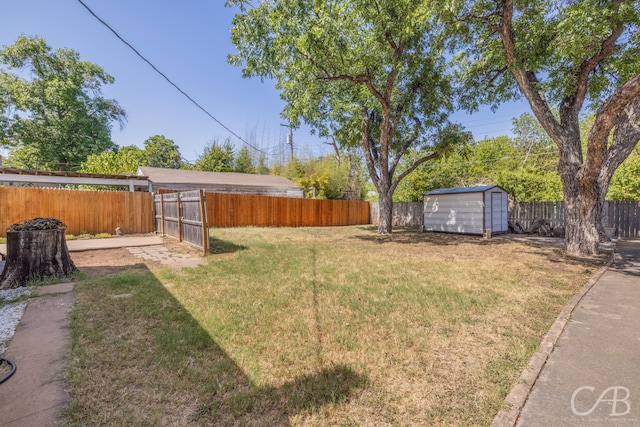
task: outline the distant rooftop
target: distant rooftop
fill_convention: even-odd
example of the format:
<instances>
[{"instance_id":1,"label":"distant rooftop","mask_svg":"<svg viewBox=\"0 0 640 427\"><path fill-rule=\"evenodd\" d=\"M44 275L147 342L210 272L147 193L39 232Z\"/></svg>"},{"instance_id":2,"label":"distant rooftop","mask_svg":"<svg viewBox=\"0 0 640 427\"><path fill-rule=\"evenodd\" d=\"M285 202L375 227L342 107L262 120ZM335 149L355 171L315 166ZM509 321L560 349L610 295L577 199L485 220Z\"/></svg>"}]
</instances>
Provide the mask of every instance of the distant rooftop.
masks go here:
<instances>
[{"instance_id":1,"label":"distant rooftop","mask_svg":"<svg viewBox=\"0 0 640 427\"><path fill-rule=\"evenodd\" d=\"M157 186L159 184L209 184L230 185L253 186L278 187L293 187L298 188L294 183L285 177L273 175L250 174L230 172L207 172L190 170L170 169L140 166L138 169L138 175L148 176L146 177Z\"/></svg>"}]
</instances>

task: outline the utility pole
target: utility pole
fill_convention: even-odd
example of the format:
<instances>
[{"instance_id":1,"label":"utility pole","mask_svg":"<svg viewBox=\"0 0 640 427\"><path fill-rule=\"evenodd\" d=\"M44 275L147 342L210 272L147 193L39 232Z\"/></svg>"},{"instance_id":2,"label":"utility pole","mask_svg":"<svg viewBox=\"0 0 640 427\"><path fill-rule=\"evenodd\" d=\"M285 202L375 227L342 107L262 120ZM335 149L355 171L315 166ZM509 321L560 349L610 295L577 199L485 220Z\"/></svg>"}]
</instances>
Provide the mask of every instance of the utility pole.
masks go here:
<instances>
[{"instance_id":1,"label":"utility pole","mask_svg":"<svg viewBox=\"0 0 640 427\"><path fill-rule=\"evenodd\" d=\"M289 125L283 124L281 124L281 126L290 128L289 129L289 133L287 139L287 144L289 144L290 148L290 161L294 161L294 155L293 134L293 129L289 123Z\"/></svg>"}]
</instances>

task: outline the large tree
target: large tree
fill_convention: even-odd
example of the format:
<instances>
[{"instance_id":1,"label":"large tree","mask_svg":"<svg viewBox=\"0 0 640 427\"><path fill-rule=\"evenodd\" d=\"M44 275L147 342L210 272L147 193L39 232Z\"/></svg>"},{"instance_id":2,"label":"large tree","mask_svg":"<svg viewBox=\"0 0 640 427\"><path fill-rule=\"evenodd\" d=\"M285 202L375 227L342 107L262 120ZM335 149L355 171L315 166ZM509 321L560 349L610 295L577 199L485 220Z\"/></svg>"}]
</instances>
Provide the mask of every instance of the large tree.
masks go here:
<instances>
[{"instance_id":1,"label":"large tree","mask_svg":"<svg viewBox=\"0 0 640 427\"><path fill-rule=\"evenodd\" d=\"M182 166L182 156L178 146L173 140L169 139L162 135L154 135L145 140L144 145L144 166L163 168L178 169Z\"/></svg>"},{"instance_id":2,"label":"large tree","mask_svg":"<svg viewBox=\"0 0 640 427\"><path fill-rule=\"evenodd\" d=\"M435 157L447 146L469 136L458 128L446 126L447 114L452 108L450 88L444 58L438 7L425 0L321 0L264 0L252 8L243 0L229 0L228 4L239 6L242 10L234 19L232 39L239 53L229 59L234 64L243 66L244 77L257 76L274 79L286 106L282 115L295 127L303 120L319 131L320 135L335 138L343 147L361 146L370 177L378 192L380 205L379 234L391 233L393 194L399 183L419 165ZM423 147L422 156L416 158L400 172L398 166L405 153L415 147Z\"/></svg>"},{"instance_id":3,"label":"large tree","mask_svg":"<svg viewBox=\"0 0 640 427\"><path fill-rule=\"evenodd\" d=\"M126 146L124 147L104 151L99 153L89 155L86 161L83 162L80 169L80 172L103 174L136 175L139 166L146 166L145 160L145 151L135 146Z\"/></svg>"},{"instance_id":4,"label":"large tree","mask_svg":"<svg viewBox=\"0 0 640 427\"><path fill-rule=\"evenodd\" d=\"M202 154L198 158L195 163L194 168L199 171L220 172L230 172L234 171L235 151L233 145L228 138L224 143L220 144L217 140L212 141L209 145L205 146Z\"/></svg>"},{"instance_id":5,"label":"large tree","mask_svg":"<svg viewBox=\"0 0 640 427\"><path fill-rule=\"evenodd\" d=\"M253 157L254 157L247 147L242 147L238 152L235 161L234 171L240 173L245 173L252 174L256 173L256 169L253 163Z\"/></svg>"},{"instance_id":6,"label":"large tree","mask_svg":"<svg viewBox=\"0 0 640 427\"><path fill-rule=\"evenodd\" d=\"M67 49L52 50L42 38L21 36L15 43L0 50L0 63L7 68L0 70L0 145L22 152L27 151L37 155L33 162L47 169L65 170L68 165L79 166L89 155L115 147L110 137L113 122L123 123L126 114L116 101L104 98L101 94L101 85L113 83L114 79L99 66L88 62L81 61L77 52Z\"/></svg>"},{"instance_id":7,"label":"large tree","mask_svg":"<svg viewBox=\"0 0 640 427\"><path fill-rule=\"evenodd\" d=\"M640 2L631 0L587 0L583 1L555 0L522 1L506 0L480 0L465 3L465 10L457 14L461 29L471 29L466 40L469 65L464 71L470 84L467 88L467 105L473 107L479 99L495 103L521 95L526 98L535 116L557 147L559 154L558 170L562 181L566 212L566 252L573 255L589 255L598 253L603 204L612 177L616 169L632 151L640 139L640 30ZM595 114L586 138L586 151L582 150L580 120L586 111Z\"/></svg>"}]
</instances>

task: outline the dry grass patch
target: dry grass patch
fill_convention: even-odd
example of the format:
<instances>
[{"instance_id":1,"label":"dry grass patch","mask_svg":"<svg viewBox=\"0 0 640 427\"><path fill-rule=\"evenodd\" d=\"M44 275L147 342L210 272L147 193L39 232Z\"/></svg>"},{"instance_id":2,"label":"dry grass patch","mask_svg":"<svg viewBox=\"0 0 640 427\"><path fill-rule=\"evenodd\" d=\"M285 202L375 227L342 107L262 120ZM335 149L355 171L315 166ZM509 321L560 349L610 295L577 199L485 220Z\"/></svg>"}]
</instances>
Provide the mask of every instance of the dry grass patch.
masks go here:
<instances>
[{"instance_id":1,"label":"dry grass patch","mask_svg":"<svg viewBox=\"0 0 640 427\"><path fill-rule=\"evenodd\" d=\"M91 279L77 285L78 301L72 321L73 347L69 371L73 402L66 414L68 425L367 425L488 425L503 403L505 396L563 306L604 260L580 261L566 259L558 249L497 238L487 241L474 237L418 233L402 229L390 236L378 236L372 227L270 229L252 228L218 230L212 231L212 253L207 265L180 271L135 271Z\"/></svg>"}]
</instances>

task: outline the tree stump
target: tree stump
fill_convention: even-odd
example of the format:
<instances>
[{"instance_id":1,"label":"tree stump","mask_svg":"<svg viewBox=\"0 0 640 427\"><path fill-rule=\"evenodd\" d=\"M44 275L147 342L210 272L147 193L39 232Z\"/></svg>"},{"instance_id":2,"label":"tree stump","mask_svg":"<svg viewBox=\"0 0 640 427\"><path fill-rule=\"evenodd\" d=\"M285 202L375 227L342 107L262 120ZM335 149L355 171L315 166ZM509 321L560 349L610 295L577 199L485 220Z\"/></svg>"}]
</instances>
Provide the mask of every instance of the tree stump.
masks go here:
<instances>
[{"instance_id":1,"label":"tree stump","mask_svg":"<svg viewBox=\"0 0 640 427\"><path fill-rule=\"evenodd\" d=\"M15 224L7 229L17 229L21 231L7 231L7 250L5 267L0 278L0 289L9 289L26 285L30 280L52 277L66 277L77 270L69 255L65 237L64 224L56 220L59 224L58 228L42 229L34 229L28 226L23 227L30 222L26 221L22 224ZM34 220L43 220L38 218Z\"/></svg>"}]
</instances>

